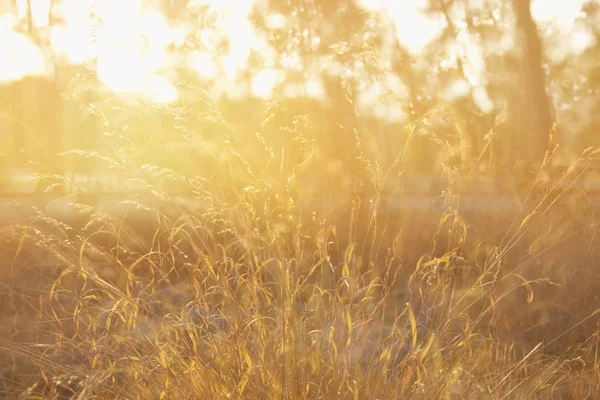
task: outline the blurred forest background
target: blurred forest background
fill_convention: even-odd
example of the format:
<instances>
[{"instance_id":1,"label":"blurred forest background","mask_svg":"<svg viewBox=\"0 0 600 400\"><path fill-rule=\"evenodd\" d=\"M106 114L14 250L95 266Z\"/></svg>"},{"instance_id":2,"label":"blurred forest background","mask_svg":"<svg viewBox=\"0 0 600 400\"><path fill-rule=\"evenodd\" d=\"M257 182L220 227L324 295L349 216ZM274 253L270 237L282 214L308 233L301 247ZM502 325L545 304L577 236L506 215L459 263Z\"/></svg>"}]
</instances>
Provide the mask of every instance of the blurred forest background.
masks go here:
<instances>
[{"instance_id":1,"label":"blurred forest background","mask_svg":"<svg viewBox=\"0 0 600 400\"><path fill-rule=\"evenodd\" d=\"M600 14L597 1L546 1L442 0L398 2L369 0L309 1L239 1L234 3L202 1L117 1L3 0L0 7L2 43L0 51L2 170L15 172L27 162L42 162L48 167L57 154L74 148L104 151L103 136L112 130L106 119L127 120L127 134L140 139L153 158L160 152L160 164L181 169L197 167L203 157L177 157L186 140L196 140L196 152L208 148L215 135L200 119L206 111L200 103L205 96L217 105L242 142L261 131L283 142L290 134L260 126L273 101L285 106L286 111L269 120L272 125L290 124L295 116L311 114L311 138L318 142L324 157L344 167L338 171L356 170L355 134L382 166L389 165L409 135L403 127L422 121L410 155L415 171L434 174L449 155L425 133L432 130L450 145L462 163L476 160L485 146L490 146L477 168L489 173L512 174L520 162L540 162L547 148L548 134L555 121L561 121L555 135L561 151L558 163L569 165L583 149L598 144L598 30ZM152 115L142 109L147 102L154 103ZM61 167L81 171L82 166L75 163ZM177 130L186 121L186 131Z\"/></svg>"}]
</instances>

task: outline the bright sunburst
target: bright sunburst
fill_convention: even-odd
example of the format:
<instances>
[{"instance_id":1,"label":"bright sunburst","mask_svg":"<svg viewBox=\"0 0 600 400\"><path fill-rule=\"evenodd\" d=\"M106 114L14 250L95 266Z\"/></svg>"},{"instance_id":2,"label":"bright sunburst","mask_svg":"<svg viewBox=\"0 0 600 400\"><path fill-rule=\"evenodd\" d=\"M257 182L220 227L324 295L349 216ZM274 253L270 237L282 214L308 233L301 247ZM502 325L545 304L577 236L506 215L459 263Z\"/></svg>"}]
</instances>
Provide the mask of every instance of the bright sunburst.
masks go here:
<instances>
[{"instance_id":1,"label":"bright sunburst","mask_svg":"<svg viewBox=\"0 0 600 400\"><path fill-rule=\"evenodd\" d=\"M179 60L175 60L168 50L172 45L182 45L185 33L180 27L172 26L157 8L149 6L141 0L64 0L56 4L51 11L51 0L31 0L33 25L37 28L48 28L50 13L59 14L64 23L49 28L49 41L55 53L66 58L71 64L80 64L92 59L97 61L97 78L109 88L118 93L137 93L159 102L170 102L177 98L177 90L167 77ZM200 0L201 4L208 6L210 11L219 15L214 25L201 31L200 36L203 48L189 53L187 64L203 79L221 78L235 86L241 71L245 70L252 50L261 47L260 42L250 20L251 12L256 5L256 0L225 1L215 0ZM447 23L440 14L435 18L425 11L427 0L398 1L394 0L358 0L358 4L369 10L384 13L392 21L398 41L411 53L417 54L441 32ZM12 61L0 64L0 81L15 81L25 76L52 73L48 55L23 34L14 31L15 19L10 13L0 17L0 58ZM531 10L538 21L559 27L571 25L582 9L582 0L565 1L535 0ZM467 38L457 44L468 58L467 72L472 85L480 85L484 81L483 72L479 67L481 56L479 46ZM253 95L263 98L270 96L280 76L275 69L267 67L253 75L250 84ZM573 48L589 47L590 33L577 30L571 41ZM279 30L286 24L285 17L275 14L267 18L268 27ZM27 0L16 0L16 18L27 18ZM216 56L216 44L225 39L229 44L227 53ZM263 56L269 59L268 49L263 49ZM483 104L482 109L490 107Z\"/></svg>"}]
</instances>

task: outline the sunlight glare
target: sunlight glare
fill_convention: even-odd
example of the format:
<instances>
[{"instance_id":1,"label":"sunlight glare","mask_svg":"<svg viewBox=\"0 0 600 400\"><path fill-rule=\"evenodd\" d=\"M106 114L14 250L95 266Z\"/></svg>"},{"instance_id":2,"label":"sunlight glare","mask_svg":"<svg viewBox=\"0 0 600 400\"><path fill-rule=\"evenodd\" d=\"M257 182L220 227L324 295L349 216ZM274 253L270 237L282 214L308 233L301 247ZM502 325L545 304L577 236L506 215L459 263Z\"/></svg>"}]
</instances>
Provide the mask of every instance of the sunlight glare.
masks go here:
<instances>
[{"instance_id":1,"label":"sunlight glare","mask_svg":"<svg viewBox=\"0 0 600 400\"><path fill-rule=\"evenodd\" d=\"M267 28L271 30L275 30L282 29L286 26L287 22L287 18L283 15L279 13L271 13L266 17L265 21Z\"/></svg>"},{"instance_id":2,"label":"sunlight glare","mask_svg":"<svg viewBox=\"0 0 600 400\"><path fill-rule=\"evenodd\" d=\"M385 78L385 84L396 98L404 100L408 99L410 94L410 90L409 89L398 75L394 73L388 73Z\"/></svg>"},{"instance_id":3,"label":"sunlight glare","mask_svg":"<svg viewBox=\"0 0 600 400\"><path fill-rule=\"evenodd\" d=\"M252 46L256 37L256 34L249 20L245 19L239 19L236 17L228 21L223 27L225 33L229 39L229 53L223 59L223 67L226 74L229 79L235 79L240 70L244 69L247 61L251 53Z\"/></svg>"},{"instance_id":4,"label":"sunlight glare","mask_svg":"<svg viewBox=\"0 0 600 400\"><path fill-rule=\"evenodd\" d=\"M553 23L563 27L569 27L577 18L581 14L582 8L586 0L533 0L531 7L532 16L539 22L546 23Z\"/></svg>"},{"instance_id":5,"label":"sunlight glare","mask_svg":"<svg viewBox=\"0 0 600 400\"><path fill-rule=\"evenodd\" d=\"M97 49L97 72L99 80L116 92L121 93L135 92L149 97L158 102L170 102L177 98L176 89L164 79L158 76L158 72L168 66L167 47L177 40L177 32L170 28L163 16L157 13L143 10L141 1L104 1L98 11L103 24L98 30L96 43Z\"/></svg>"},{"instance_id":6,"label":"sunlight glare","mask_svg":"<svg viewBox=\"0 0 600 400\"><path fill-rule=\"evenodd\" d=\"M466 80L462 79L458 79L451 82L445 89L442 93L442 97L447 101L451 102L457 99L466 97L470 91L470 86Z\"/></svg>"},{"instance_id":7,"label":"sunlight glare","mask_svg":"<svg viewBox=\"0 0 600 400\"><path fill-rule=\"evenodd\" d=\"M140 93L152 99L158 103L169 103L177 100L178 96L178 92L176 88L170 83L165 79L159 76L152 75L147 77L145 84L140 89Z\"/></svg>"},{"instance_id":8,"label":"sunlight glare","mask_svg":"<svg viewBox=\"0 0 600 400\"><path fill-rule=\"evenodd\" d=\"M569 46L574 53L581 53L590 48L596 45L596 38L589 30L582 27L578 27L580 28L574 30L570 36L570 46Z\"/></svg>"},{"instance_id":9,"label":"sunlight glare","mask_svg":"<svg viewBox=\"0 0 600 400\"><path fill-rule=\"evenodd\" d=\"M534 0L532 4L532 14L538 23L541 29L547 30L556 35L557 40L552 48L548 49L550 58L555 62L560 62L566 58L569 54L579 54L596 44L596 38L586 25L577 20L582 16L585 0L558 1L544 0Z\"/></svg>"},{"instance_id":10,"label":"sunlight glare","mask_svg":"<svg viewBox=\"0 0 600 400\"><path fill-rule=\"evenodd\" d=\"M6 15L0 17L0 60L11 60L8 62L0 62L0 82L10 82L20 80L27 76L37 76L49 74L49 69L41 51L26 35L15 32L12 28L14 22L12 17Z\"/></svg>"},{"instance_id":11,"label":"sunlight glare","mask_svg":"<svg viewBox=\"0 0 600 400\"><path fill-rule=\"evenodd\" d=\"M193 67L196 72L200 77L205 79L214 78L217 73L217 66L209 52L195 52L192 56L192 61Z\"/></svg>"},{"instance_id":12,"label":"sunlight glare","mask_svg":"<svg viewBox=\"0 0 600 400\"><path fill-rule=\"evenodd\" d=\"M264 69L255 75L252 80L251 88L253 95L259 98L265 99L270 97L273 93L275 87L277 83L278 75L278 71L275 69Z\"/></svg>"},{"instance_id":13,"label":"sunlight glare","mask_svg":"<svg viewBox=\"0 0 600 400\"><path fill-rule=\"evenodd\" d=\"M474 88L472 94L473 101L474 101L482 113L487 114L493 111L494 105L488 94L487 90L485 86L479 86Z\"/></svg>"},{"instance_id":14,"label":"sunlight glare","mask_svg":"<svg viewBox=\"0 0 600 400\"><path fill-rule=\"evenodd\" d=\"M557 40L552 48L546 50L549 54L551 60L556 63L560 63L568 56L574 54L580 54L596 45L596 38L586 25L576 24L576 26L560 35L560 40Z\"/></svg>"},{"instance_id":15,"label":"sunlight glare","mask_svg":"<svg viewBox=\"0 0 600 400\"><path fill-rule=\"evenodd\" d=\"M94 24L90 16L90 10L94 0L64 0L60 5L59 12L65 23L51 28L50 39L53 49L59 54L63 54L71 64L81 64L95 56L93 39L94 29Z\"/></svg>"},{"instance_id":16,"label":"sunlight glare","mask_svg":"<svg viewBox=\"0 0 600 400\"><path fill-rule=\"evenodd\" d=\"M367 10L376 11L388 16L393 22L398 41L412 54L420 54L428 44L439 35L446 25L444 18L440 15L433 16L427 14L424 10L427 5L427 0L414 0L410 1L388 0L358 0L358 4Z\"/></svg>"},{"instance_id":17,"label":"sunlight glare","mask_svg":"<svg viewBox=\"0 0 600 400\"><path fill-rule=\"evenodd\" d=\"M238 0L234 2L221 1L217 0L201 0L200 3L208 5L211 10L219 15L215 28L207 34L202 39L203 44L209 49L214 48L215 44L213 41L214 32L219 32L216 36L224 38L229 42L229 51L221 60L223 68L227 78L235 81L240 71L244 69L251 52L252 47L256 39L256 33L250 20L250 16L255 4L255 0Z\"/></svg>"},{"instance_id":18,"label":"sunlight glare","mask_svg":"<svg viewBox=\"0 0 600 400\"><path fill-rule=\"evenodd\" d=\"M324 101L327 97L322 81L319 77L313 77L306 80L305 87L306 95L311 98L320 101Z\"/></svg>"},{"instance_id":19,"label":"sunlight glare","mask_svg":"<svg viewBox=\"0 0 600 400\"><path fill-rule=\"evenodd\" d=\"M34 27L39 28L48 26L49 20L49 13L51 4L51 0L31 0L31 16L32 22ZM16 3L18 17L23 19L27 19L28 0L17 0Z\"/></svg>"}]
</instances>

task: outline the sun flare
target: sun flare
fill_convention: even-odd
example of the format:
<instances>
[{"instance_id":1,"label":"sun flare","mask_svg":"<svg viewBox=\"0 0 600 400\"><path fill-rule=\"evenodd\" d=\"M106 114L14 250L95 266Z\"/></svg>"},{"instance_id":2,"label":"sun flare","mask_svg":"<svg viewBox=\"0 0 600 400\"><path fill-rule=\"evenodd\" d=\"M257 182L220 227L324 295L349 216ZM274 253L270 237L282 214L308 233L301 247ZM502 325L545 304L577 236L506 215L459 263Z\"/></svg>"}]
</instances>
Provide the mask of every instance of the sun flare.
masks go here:
<instances>
[{"instance_id":1,"label":"sun flare","mask_svg":"<svg viewBox=\"0 0 600 400\"><path fill-rule=\"evenodd\" d=\"M334 399L560 399L600 399L600 234L600 75L599 70L600 0L0 0L0 394L7 399Z\"/></svg>"},{"instance_id":2,"label":"sun flare","mask_svg":"<svg viewBox=\"0 0 600 400\"><path fill-rule=\"evenodd\" d=\"M27 76L53 75L53 55L75 65L81 64L92 65L97 80L115 94L134 94L157 103L170 103L181 97L176 85L178 70L184 68L194 72L203 81L211 82L211 94L216 97L240 98L248 95L267 100L280 88L286 97L306 96L321 101L328 100L317 71L306 69L299 50L290 48L278 55L269 40L268 35L256 29L252 21L252 13L265 5L256 0L228 2L217 0L199 0L193 4L206 8L207 22L197 32L167 17L157 3L138 0L65 0L54 2L47 0L17 0L16 13L6 12L0 19L0 59L10 59L11 63L0 63L0 82L17 81ZM497 107L487 90L489 81L485 58L490 51L509 51L514 45L513 34L505 31L495 50L485 49L479 38L458 22L455 40L447 44L445 64L454 69L460 59L463 76L447 84L442 97L450 101L460 98L470 98L484 114L491 114ZM415 58L444 33L447 24L444 14L428 12L428 0L397 1L393 0L356 0L360 7L383 18L389 24L392 47L395 40ZM549 57L557 62L574 53L582 53L597 41L588 28L576 22L581 13L584 0L568 2L532 0L532 14L542 29L558 31L561 39L549 52ZM378 100L382 92L363 85L365 91L358 96L360 111L391 121L401 121L406 117L399 108ZM274 32L284 32L291 19L276 11L265 15L265 25ZM47 37L50 46L40 46L34 39L17 28L19 20L31 19L34 28ZM287 82L289 75L304 74L304 82ZM464 12L460 3L456 3L450 14L457 16ZM320 38L316 34L309 43L314 50L319 48ZM483 0L471 0L468 5L475 9L482 8ZM254 54L261 58L260 64L249 65ZM196 39L195 47L187 48L185 42ZM393 85L385 82L385 90L394 93ZM357 73L344 66L345 74ZM334 63L326 68L341 69ZM31 16L26 10L31 4ZM404 95L396 98L407 100Z\"/></svg>"},{"instance_id":3,"label":"sun flare","mask_svg":"<svg viewBox=\"0 0 600 400\"><path fill-rule=\"evenodd\" d=\"M51 0L31 0L31 18L35 28L49 27L50 15L59 15L62 22L49 28L50 43L55 53L64 57L71 63L79 64L96 59L98 67L98 79L117 93L138 93L160 102L169 102L177 99L177 90L167 77L178 62L169 52L169 48L183 43L181 28L170 24L159 9L139 0L64 0L53 6ZM262 45L250 21L251 11L258 5L255 0L228 2L217 0L203 0L198 3L205 6L218 17L214 25L203 30L200 36L203 48L193 52L188 58L192 67L202 79L213 79L220 73L234 86L247 65L252 49ZM368 10L385 14L392 21L398 41L412 54L419 54L447 26L443 16L433 17L425 11L427 0L400 1L390 0L358 0L358 4ZM51 73L49 56L22 34L13 31L14 19L10 14L4 14L0 24L0 57L12 61L0 64L0 81L16 81L24 76ZM541 0L534 0L531 11L538 21L553 24L559 28L571 25L581 11L583 0L565 2ZM477 45L466 36L462 42L463 52L470 61L466 64L469 83L475 87L481 87L484 73L479 65L482 57ZM270 96L275 82L273 70L267 69L256 73L251 83L251 91L258 97ZM569 38L573 50L585 49L593 45L594 38L587 31L580 29ZM283 15L274 13L266 18L267 25L276 30L284 28L286 21ZM16 0L16 18L26 19L28 2L24 0ZM216 54L217 45L224 40L229 43L227 53ZM265 57L270 50L266 47L261 50ZM488 109L490 105L483 105L481 109Z\"/></svg>"}]
</instances>

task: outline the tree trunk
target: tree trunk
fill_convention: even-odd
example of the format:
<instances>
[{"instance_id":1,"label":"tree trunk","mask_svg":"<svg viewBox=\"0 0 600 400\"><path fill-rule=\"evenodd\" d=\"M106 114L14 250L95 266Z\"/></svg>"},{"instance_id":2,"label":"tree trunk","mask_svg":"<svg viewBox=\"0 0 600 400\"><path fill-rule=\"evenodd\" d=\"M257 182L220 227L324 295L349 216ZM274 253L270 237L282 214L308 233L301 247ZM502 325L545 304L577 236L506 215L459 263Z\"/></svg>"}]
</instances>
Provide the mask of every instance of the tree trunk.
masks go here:
<instances>
[{"instance_id":1,"label":"tree trunk","mask_svg":"<svg viewBox=\"0 0 600 400\"><path fill-rule=\"evenodd\" d=\"M516 18L517 43L521 43L520 54L521 61L520 76L520 85L524 93L521 110L524 118L520 123L522 127L522 134L517 140L521 160L531 164L541 163L548 145L548 138L553 122L549 99L545 89L545 76L543 68L542 43L538 35L537 28L530 12L531 0L512 0Z\"/></svg>"}]
</instances>

